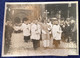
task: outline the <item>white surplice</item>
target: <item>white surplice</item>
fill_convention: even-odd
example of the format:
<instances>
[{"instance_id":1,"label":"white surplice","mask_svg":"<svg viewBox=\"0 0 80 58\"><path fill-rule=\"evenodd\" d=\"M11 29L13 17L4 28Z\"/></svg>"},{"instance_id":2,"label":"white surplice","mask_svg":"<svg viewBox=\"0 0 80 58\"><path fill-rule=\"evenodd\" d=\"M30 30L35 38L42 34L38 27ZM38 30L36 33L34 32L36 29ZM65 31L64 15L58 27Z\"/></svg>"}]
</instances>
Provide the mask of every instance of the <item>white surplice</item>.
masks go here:
<instances>
[{"instance_id":1,"label":"white surplice","mask_svg":"<svg viewBox=\"0 0 80 58\"><path fill-rule=\"evenodd\" d=\"M31 39L39 40L40 39L41 29L40 25L38 24L33 24L35 23L31 24Z\"/></svg>"},{"instance_id":2,"label":"white surplice","mask_svg":"<svg viewBox=\"0 0 80 58\"><path fill-rule=\"evenodd\" d=\"M61 40L61 36L62 32L60 25L53 25L52 30L53 39L57 40Z\"/></svg>"},{"instance_id":3,"label":"white surplice","mask_svg":"<svg viewBox=\"0 0 80 58\"><path fill-rule=\"evenodd\" d=\"M16 26L16 25L13 27L15 31L21 30L20 26Z\"/></svg>"},{"instance_id":4,"label":"white surplice","mask_svg":"<svg viewBox=\"0 0 80 58\"><path fill-rule=\"evenodd\" d=\"M23 30L23 35L26 36L30 36L30 24L27 24L27 25L23 23L21 27L21 30Z\"/></svg>"}]
</instances>

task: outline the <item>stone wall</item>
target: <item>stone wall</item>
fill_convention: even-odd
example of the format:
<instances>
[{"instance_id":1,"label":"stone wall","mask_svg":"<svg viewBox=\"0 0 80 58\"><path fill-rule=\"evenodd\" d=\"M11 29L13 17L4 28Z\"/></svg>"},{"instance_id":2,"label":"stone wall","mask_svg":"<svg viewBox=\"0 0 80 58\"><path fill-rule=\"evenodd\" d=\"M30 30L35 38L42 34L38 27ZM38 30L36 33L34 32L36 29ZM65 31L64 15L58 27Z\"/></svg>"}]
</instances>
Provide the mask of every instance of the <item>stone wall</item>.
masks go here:
<instances>
[{"instance_id":1,"label":"stone wall","mask_svg":"<svg viewBox=\"0 0 80 58\"><path fill-rule=\"evenodd\" d=\"M14 21L16 17L19 17L22 23L23 18L27 17L28 19L32 21L33 20L37 19L41 16L42 12L41 13L42 9L40 4L35 5L37 4L8 4L7 7L7 11L8 9L9 16L6 17L11 17L8 19L14 22L12 23L16 23Z\"/></svg>"}]
</instances>

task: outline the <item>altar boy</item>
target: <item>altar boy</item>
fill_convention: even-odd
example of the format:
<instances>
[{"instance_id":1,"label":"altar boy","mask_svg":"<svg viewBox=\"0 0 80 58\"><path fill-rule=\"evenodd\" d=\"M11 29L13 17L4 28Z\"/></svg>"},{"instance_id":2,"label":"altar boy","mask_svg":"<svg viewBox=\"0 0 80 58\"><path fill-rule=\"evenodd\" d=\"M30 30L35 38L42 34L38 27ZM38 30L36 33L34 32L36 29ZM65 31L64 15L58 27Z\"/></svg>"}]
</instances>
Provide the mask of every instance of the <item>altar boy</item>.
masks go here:
<instances>
[{"instance_id":1,"label":"altar boy","mask_svg":"<svg viewBox=\"0 0 80 58\"><path fill-rule=\"evenodd\" d=\"M31 38L33 43L33 47L35 51L39 46L40 42L40 40L41 28L39 24L37 22L39 21L36 20L32 22L34 23L31 24Z\"/></svg>"},{"instance_id":2,"label":"altar boy","mask_svg":"<svg viewBox=\"0 0 80 58\"><path fill-rule=\"evenodd\" d=\"M21 28L23 31L24 41L27 42L30 40L30 25L27 18L24 18L23 21Z\"/></svg>"},{"instance_id":3,"label":"altar boy","mask_svg":"<svg viewBox=\"0 0 80 58\"><path fill-rule=\"evenodd\" d=\"M60 43L62 31L60 25L59 26L59 21L56 19L58 18L56 18L53 23L52 31L53 41L53 45L54 43L55 47L59 47L58 46Z\"/></svg>"}]
</instances>

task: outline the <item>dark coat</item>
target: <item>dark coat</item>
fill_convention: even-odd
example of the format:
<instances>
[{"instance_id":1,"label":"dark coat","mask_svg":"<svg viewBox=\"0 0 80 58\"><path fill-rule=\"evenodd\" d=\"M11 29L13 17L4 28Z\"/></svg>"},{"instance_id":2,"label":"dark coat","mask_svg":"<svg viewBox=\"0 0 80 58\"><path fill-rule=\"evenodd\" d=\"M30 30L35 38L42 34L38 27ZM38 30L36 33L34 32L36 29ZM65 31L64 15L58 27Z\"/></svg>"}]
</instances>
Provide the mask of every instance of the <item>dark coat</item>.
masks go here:
<instances>
[{"instance_id":1,"label":"dark coat","mask_svg":"<svg viewBox=\"0 0 80 58\"><path fill-rule=\"evenodd\" d=\"M10 45L12 32L13 32L13 28L11 26L7 25L5 27L5 37L4 50L5 55L8 51L10 46Z\"/></svg>"}]
</instances>

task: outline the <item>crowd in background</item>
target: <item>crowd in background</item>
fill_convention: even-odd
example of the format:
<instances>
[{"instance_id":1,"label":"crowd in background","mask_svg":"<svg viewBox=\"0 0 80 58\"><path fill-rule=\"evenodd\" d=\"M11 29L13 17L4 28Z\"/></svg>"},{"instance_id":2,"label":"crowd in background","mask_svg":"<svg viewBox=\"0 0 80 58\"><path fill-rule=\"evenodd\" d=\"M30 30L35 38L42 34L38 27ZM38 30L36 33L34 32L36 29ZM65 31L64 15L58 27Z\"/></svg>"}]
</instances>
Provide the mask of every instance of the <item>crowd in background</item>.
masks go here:
<instances>
[{"instance_id":1,"label":"crowd in background","mask_svg":"<svg viewBox=\"0 0 80 58\"><path fill-rule=\"evenodd\" d=\"M34 50L36 50L39 46L40 48L40 41L42 41L43 45L44 48L46 48L44 49L49 48L51 38L53 41L53 46L54 44L57 49L58 45L59 47L60 41L68 42L72 41L76 43L77 41L77 37L76 39L77 35L77 28L76 21L77 20L68 18L65 20L60 20L60 22L58 18L53 18L51 22L51 19L45 20L41 21L43 20L37 19L39 20L35 20L31 21L27 19L29 18L23 18L23 19L22 23L18 23L12 24L12 22L11 21L7 21L6 23L5 30L5 50L4 48L6 54L8 50L11 42L11 39L12 33L23 33L24 38L24 42L28 43L28 42L32 41ZM19 19L18 17L17 19Z\"/></svg>"}]
</instances>

